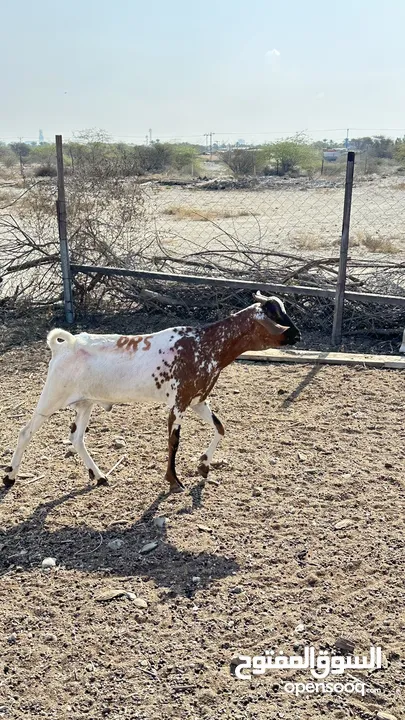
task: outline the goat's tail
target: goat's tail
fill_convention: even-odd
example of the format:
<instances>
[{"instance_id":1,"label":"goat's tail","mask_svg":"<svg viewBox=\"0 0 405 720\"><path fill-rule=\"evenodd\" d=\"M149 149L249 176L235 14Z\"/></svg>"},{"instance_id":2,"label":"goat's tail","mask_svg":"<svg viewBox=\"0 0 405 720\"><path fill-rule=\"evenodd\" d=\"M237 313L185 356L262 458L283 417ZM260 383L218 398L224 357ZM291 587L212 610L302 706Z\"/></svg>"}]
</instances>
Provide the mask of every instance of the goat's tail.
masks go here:
<instances>
[{"instance_id":1,"label":"goat's tail","mask_svg":"<svg viewBox=\"0 0 405 720\"><path fill-rule=\"evenodd\" d=\"M68 349L73 349L75 342L75 338L72 334L67 331L62 329L56 328L49 332L47 339L47 343L53 354L58 351L63 349L65 351Z\"/></svg>"}]
</instances>

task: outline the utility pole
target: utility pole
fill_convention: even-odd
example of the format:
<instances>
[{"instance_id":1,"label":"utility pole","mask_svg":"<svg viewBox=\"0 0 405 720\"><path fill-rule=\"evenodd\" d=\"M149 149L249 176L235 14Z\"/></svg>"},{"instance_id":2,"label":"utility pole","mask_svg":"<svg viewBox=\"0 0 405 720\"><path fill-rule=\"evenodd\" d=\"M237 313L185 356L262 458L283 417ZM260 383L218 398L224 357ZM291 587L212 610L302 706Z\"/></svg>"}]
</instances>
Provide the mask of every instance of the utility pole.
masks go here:
<instances>
[{"instance_id":1,"label":"utility pole","mask_svg":"<svg viewBox=\"0 0 405 720\"><path fill-rule=\"evenodd\" d=\"M208 153L208 133L206 133L204 134L205 140L205 145L206 153Z\"/></svg>"},{"instance_id":2,"label":"utility pole","mask_svg":"<svg viewBox=\"0 0 405 720\"><path fill-rule=\"evenodd\" d=\"M150 127L149 132L149 143L152 144L152 130Z\"/></svg>"},{"instance_id":3,"label":"utility pole","mask_svg":"<svg viewBox=\"0 0 405 720\"><path fill-rule=\"evenodd\" d=\"M210 136L210 160L212 160L212 137L216 134L211 131L209 134Z\"/></svg>"},{"instance_id":4,"label":"utility pole","mask_svg":"<svg viewBox=\"0 0 405 720\"><path fill-rule=\"evenodd\" d=\"M149 138L147 134L145 137L145 144L148 145L149 143Z\"/></svg>"}]
</instances>

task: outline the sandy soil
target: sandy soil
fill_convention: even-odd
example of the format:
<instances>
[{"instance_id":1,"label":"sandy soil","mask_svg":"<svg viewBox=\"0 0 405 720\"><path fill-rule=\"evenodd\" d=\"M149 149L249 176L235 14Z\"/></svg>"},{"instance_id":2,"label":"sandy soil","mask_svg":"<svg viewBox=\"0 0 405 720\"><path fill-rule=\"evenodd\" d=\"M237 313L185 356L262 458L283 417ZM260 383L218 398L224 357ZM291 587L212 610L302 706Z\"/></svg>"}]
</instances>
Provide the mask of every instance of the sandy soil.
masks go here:
<instances>
[{"instance_id":1,"label":"sandy soil","mask_svg":"<svg viewBox=\"0 0 405 720\"><path fill-rule=\"evenodd\" d=\"M403 376L400 372L329 367L234 365L223 373L211 400L227 431L211 477L220 484L201 484L195 473L197 458L209 441L210 430L188 415L183 427L177 468L188 489L182 496L167 496L163 479L166 454L165 411L159 407L116 407L110 415L100 409L91 420L87 443L102 467L109 469L125 454L127 458L111 475L109 488L89 488L85 471L75 456L65 458L71 411L61 411L37 434L24 461L20 481L0 498L1 639L0 676L0 717L78 719L260 719L375 718L379 709L405 719L404 482ZM376 694L291 696L282 689L287 681L311 681L307 673L273 672L244 683L230 675L230 661L236 654L261 654L267 649L301 654L306 644L329 650L339 636L354 640L356 654L368 653L370 644L381 645L389 666L371 673L356 672ZM43 342L26 349L9 350L0 359L1 451L6 466L19 429L33 409L46 372ZM104 593L111 589L131 592L148 604L143 610L125 596L102 601ZM56 569L42 570L40 562L49 555L57 560ZM167 529L159 530L152 522L156 516L168 517ZM148 542L157 541L156 549L143 556L139 550ZM115 450L114 437L123 436L126 447ZM344 518L353 523L340 531L333 527ZM125 544L112 551L107 543L118 538Z\"/></svg>"}]
</instances>

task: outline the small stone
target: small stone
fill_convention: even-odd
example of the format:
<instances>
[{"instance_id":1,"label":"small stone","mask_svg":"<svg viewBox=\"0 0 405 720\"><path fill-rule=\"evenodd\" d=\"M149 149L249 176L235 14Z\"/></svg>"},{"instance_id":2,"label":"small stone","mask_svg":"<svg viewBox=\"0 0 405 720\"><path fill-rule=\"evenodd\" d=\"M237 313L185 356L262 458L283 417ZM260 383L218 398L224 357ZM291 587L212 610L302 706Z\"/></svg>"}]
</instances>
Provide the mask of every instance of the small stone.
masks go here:
<instances>
[{"instance_id":1,"label":"small stone","mask_svg":"<svg viewBox=\"0 0 405 720\"><path fill-rule=\"evenodd\" d=\"M300 452L298 452L297 454L300 462L305 462L307 460L307 456L304 454Z\"/></svg>"},{"instance_id":2,"label":"small stone","mask_svg":"<svg viewBox=\"0 0 405 720\"><path fill-rule=\"evenodd\" d=\"M295 628L294 632L296 633L300 633L304 632L305 628L304 624L300 623Z\"/></svg>"},{"instance_id":3,"label":"small stone","mask_svg":"<svg viewBox=\"0 0 405 720\"><path fill-rule=\"evenodd\" d=\"M334 529L337 530L343 529L352 525L353 523L354 522L350 519L343 519L339 521L334 525Z\"/></svg>"},{"instance_id":4,"label":"small stone","mask_svg":"<svg viewBox=\"0 0 405 720\"><path fill-rule=\"evenodd\" d=\"M16 633L12 633L7 639L7 642L11 645L16 643L17 641L17 635Z\"/></svg>"},{"instance_id":5,"label":"small stone","mask_svg":"<svg viewBox=\"0 0 405 720\"><path fill-rule=\"evenodd\" d=\"M167 518L163 516L160 516L153 519L153 524L160 529L163 529L167 524L168 523L168 519Z\"/></svg>"},{"instance_id":6,"label":"small stone","mask_svg":"<svg viewBox=\"0 0 405 720\"><path fill-rule=\"evenodd\" d=\"M211 533L213 532L212 528L209 527L204 525L198 525L197 527L199 531L204 532Z\"/></svg>"},{"instance_id":7,"label":"small stone","mask_svg":"<svg viewBox=\"0 0 405 720\"><path fill-rule=\"evenodd\" d=\"M199 583L201 581L201 577L197 576L193 576L192 578L192 582L195 583Z\"/></svg>"},{"instance_id":8,"label":"small stone","mask_svg":"<svg viewBox=\"0 0 405 720\"><path fill-rule=\"evenodd\" d=\"M109 549L116 550L120 549L124 544L124 542L122 539L116 538L117 539L112 539L112 540L108 542L107 546Z\"/></svg>"},{"instance_id":9,"label":"small stone","mask_svg":"<svg viewBox=\"0 0 405 720\"><path fill-rule=\"evenodd\" d=\"M397 720L397 717L389 713L383 711L379 711L376 716L378 720Z\"/></svg>"},{"instance_id":10,"label":"small stone","mask_svg":"<svg viewBox=\"0 0 405 720\"><path fill-rule=\"evenodd\" d=\"M72 457L76 455L76 452L74 448L72 447L65 452L64 458L68 458Z\"/></svg>"},{"instance_id":11,"label":"small stone","mask_svg":"<svg viewBox=\"0 0 405 720\"><path fill-rule=\"evenodd\" d=\"M229 592L232 594L238 594L242 593L242 588L240 586L236 586L232 588L231 588Z\"/></svg>"},{"instance_id":12,"label":"small stone","mask_svg":"<svg viewBox=\"0 0 405 720\"><path fill-rule=\"evenodd\" d=\"M342 637L338 637L334 644L335 648L343 653L353 654L355 647L355 643L353 640L346 638Z\"/></svg>"},{"instance_id":13,"label":"small stone","mask_svg":"<svg viewBox=\"0 0 405 720\"><path fill-rule=\"evenodd\" d=\"M252 493L253 497L258 497L262 496L263 492L263 488L259 486L255 486L257 487L253 487L253 489Z\"/></svg>"},{"instance_id":14,"label":"small stone","mask_svg":"<svg viewBox=\"0 0 405 720\"><path fill-rule=\"evenodd\" d=\"M143 554L146 554L156 549L158 545L158 542L154 541L144 545L140 550L139 552Z\"/></svg>"},{"instance_id":15,"label":"small stone","mask_svg":"<svg viewBox=\"0 0 405 720\"><path fill-rule=\"evenodd\" d=\"M42 562L42 566L44 569L49 568L55 567L56 565L56 561L55 559L51 557L46 557Z\"/></svg>"},{"instance_id":16,"label":"small stone","mask_svg":"<svg viewBox=\"0 0 405 720\"><path fill-rule=\"evenodd\" d=\"M136 607L140 609L145 609L148 607L148 603L143 599L137 597L134 593L130 592L127 592L126 595L128 599L132 601L135 606Z\"/></svg>"},{"instance_id":17,"label":"small stone","mask_svg":"<svg viewBox=\"0 0 405 720\"><path fill-rule=\"evenodd\" d=\"M208 478L206 480L207 483L215 486L218 487L220 483L214 479Z\"/></svg>"},{"instance_id":18,"label":"small stone","mask_svg":"<svg viewBox=\"0 0 405 720\"><path fill-rule=\"evenodd\" d=\"M125 439L120 436L117 437L113 439L113 447L117 449L120 449L125 447L126 445Z\"/></svg>"},{"instance_id":19,"label":"small stone","mask_svg":"<svg viewBox=\"0 0 405 720\"><path fill-rule=\"evenodd\" d=\"M235 671L238 666L244 663L244 659L242 657L236 656L231 659L230 664L230 671L231 675L235 676Z\"/></svg>"}]
</instances>

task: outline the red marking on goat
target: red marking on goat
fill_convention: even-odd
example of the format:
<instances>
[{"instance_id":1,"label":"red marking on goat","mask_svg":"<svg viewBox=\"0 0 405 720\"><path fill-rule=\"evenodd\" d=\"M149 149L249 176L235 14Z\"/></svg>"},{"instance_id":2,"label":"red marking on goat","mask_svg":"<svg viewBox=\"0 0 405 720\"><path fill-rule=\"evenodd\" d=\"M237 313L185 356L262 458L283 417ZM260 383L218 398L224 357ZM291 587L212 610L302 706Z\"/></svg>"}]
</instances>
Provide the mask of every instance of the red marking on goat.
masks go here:
<instances>
[{"instance_id":1,"label":"red marking on goat","mask_svg":"<svg viewBox=\"0 0 405 720\"><path fill-rule=\"evenodd\" d=\"M118 348L136 352L140 343L143 341L144 345L142 350L146 351L150 349L151 343L149 339L152 336L121 336L118 340L116 344Z\"/></svg>"}]
</instances>

